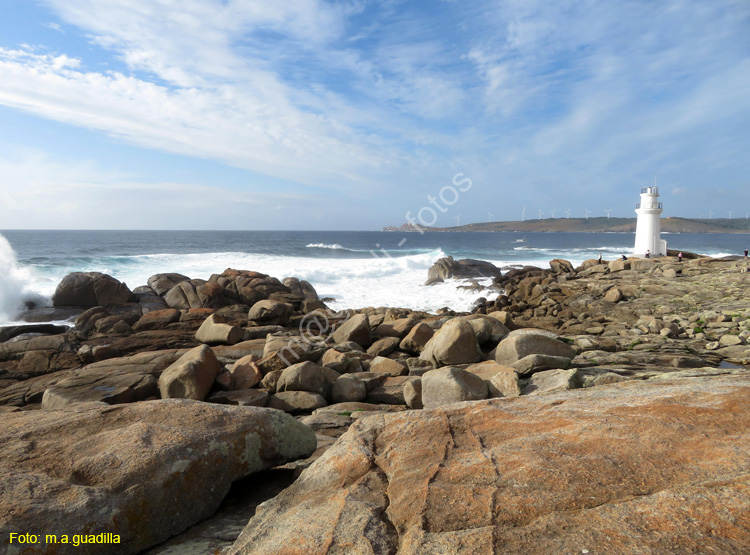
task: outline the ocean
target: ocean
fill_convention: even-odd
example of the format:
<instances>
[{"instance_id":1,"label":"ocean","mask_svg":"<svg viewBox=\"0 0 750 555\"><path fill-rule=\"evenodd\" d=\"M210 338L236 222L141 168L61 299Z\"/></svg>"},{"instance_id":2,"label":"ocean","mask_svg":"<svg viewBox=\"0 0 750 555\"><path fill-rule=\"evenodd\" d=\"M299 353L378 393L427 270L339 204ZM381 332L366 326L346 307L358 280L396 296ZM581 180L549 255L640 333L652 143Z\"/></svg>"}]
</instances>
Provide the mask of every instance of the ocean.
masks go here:
<instances>
[{"instance_id":1,"label":"ocean","mask_svg":"<svg viewBox=\"0 0 750 555\"><path fill-rule=\"evenodd\" d=\"M487 260L504 268L527 265L546 268L550 259L564 258L576 265L599 254L610 260L632 252L634 233L601 233L427 232L423 233L315 231L90 231L0 230L0 325L12 322L24 300L31 299L47 304L57 285L66 274L77 271L101 271L127 283L131 289L146 284L149 275L165 272L178 272L193 278L206 278L227 268L259 271L281 279L292 276L308 280L322 297L332 297L331 308L338 309L377 306L403 307L431 311L446 307L466 311L481 294L458 289L454 282L423 287L429 267L442 256ZM663 234L671 248L719 257L739 254L750 245L748 234Z\"/></svg>"}]
</instances>

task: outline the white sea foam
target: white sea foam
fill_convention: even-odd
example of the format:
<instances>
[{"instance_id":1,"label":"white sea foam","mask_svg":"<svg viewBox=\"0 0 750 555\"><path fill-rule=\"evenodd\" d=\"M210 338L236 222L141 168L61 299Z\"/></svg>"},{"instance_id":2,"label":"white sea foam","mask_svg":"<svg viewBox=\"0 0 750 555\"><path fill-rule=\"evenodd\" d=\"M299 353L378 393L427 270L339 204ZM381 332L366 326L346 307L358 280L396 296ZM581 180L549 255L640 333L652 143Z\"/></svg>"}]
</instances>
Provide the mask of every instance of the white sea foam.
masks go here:
<instances>
[{"instance_id":1,"label":"white sea foam","mask_svg":"<svg viewBox=\"0 0 750 555\"><path fill-rule=\"evenodd\" d=\"M126 283L131 289L145 284L150 276L157 273L178 272L193 278L208 279L212 273L220 273L227 268L244 269L262 272L281 279L290 275L309 281L316 289L321 297L332 297L336 300L328 303L333 309L358 308L370 306L405 307L421 310L433 311L446 306L456 310L468 310L481 293L457 289L458 282L451 280L428 287L424 286L430 266L437 260L447 255L441 250L437 249L429 252L398 257L391 257L381 253L377 256L364 255L360 258L340 259L280 256L234 252L224 252L193 254L160 254L118 257L116 264L112 258L104 258L80 268L72 266L59 267L46 276L36 275L32 281L34 290L51 297L57 284L67 274L74 271L95 271L107 273ZM523 264L536 264L532 260L512 262ZM510 261L494 261L498 265L507 265Z\"/></svg>"},{"instance_id":2,"label":"white sea foam","mask_svg":"<svg viewBox=\"0 0 750 555\"><path fill-rule=\"evenodd\" d=\"M241 253L220 253L177 255L152 255L133 257L143 263L120 268L112 275L131 284L143 284L150 275L161 272L176 271L192 277L207 278L213 273L218 273L229 267L258 271L280 278L292 276L309 281L316 289L321 297L332 297L336 300L328 304L333 308L338 309L374 306L406 307L424 310L434 310L446 306L459 310L467 310L479 294L456 289L455 283L450 282L424 288L428 268L446 253L436 249L428 253L399 257L369 256L353 259L329 259L264 255Z\"/></svg>"},{"instance_id":3,"label":"white sea foam","mask_svg":"<svg viewBox=\"0 0 750 555\"><path fill-rule=\"evenodd\" d=\"M352 249L346 248L339 244L334 244L314 243L306 244L306 248L316 248L336 250L343 250L352 251Z\"/></svg>"},{"instance_id":4,"label":"white sea foam","mask_svg":"<svg viewBox=\"0 0 750 555\"><path fill-rule=\"evenodd\" d=\"M9 321L22 309L25 300L35 300L38 304L42 299L29 288L31 277L29 269L18 265L15 254L11 246L4 236L0 235L0 321Z\"/></svg>"},{"instance_id":5,"label":"white sea foam","mask_svg":"<svg viewBox=\"0 0 750 555\"><path fill-rule=\"evenodd\" d=\"M131 289L145 284L150 276L158 273L177 272L193 278L206 279L229 268L259 271L281 279L290 275L307 280L315 287L321 297L333 297L335 301L327 303L334 309L359 308L371 306L404 307L432 312L446 306L456 310L468 310L479 296L494 297L492 292L472 292L456 288L460 283L452 280L427 287L423 285L431 265L446 254L440 248L423 252L412 252L405 256L393 256L385 251L364 252L357 258L298 257L240 252L223 252L184 254L155 254L131 256L105 257L70 262L63 266L55 266L19 268L6 241L3 260L10 260L17 276L13 284L4 287L3 303L19 304L23 283L29 283L33 291L50 298L57 285L67 273L78 271L96 271L106 273L126 283ZM501 268L531 265L547 268L549 260L563 255L554 250L526 248L522 258L488 260ZM575 265L592 256L591 249L580 249L576 256L563 256Z\"/></svg>"}]
</instances>

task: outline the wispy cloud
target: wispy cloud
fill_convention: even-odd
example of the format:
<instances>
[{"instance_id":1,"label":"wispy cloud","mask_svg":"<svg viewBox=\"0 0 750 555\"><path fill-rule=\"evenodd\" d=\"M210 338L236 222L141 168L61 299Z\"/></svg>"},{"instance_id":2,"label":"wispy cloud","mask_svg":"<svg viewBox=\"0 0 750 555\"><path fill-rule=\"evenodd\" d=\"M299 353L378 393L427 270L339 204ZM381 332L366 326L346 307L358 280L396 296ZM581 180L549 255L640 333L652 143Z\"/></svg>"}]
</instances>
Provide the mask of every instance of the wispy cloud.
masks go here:
<instances>
[{"instance_id":1,"label":"wispy cloud","mask_svg":"<svg viewBox=\"0 0 750 555\"><path fill-rule=\"evenodd\" d=\"M630 200L630 188L657 169L695 197L707 172L717 172L738 191L748 167L739 157L750 146L746 130L750 122L750 5L740 0L605 3L594 1L499 0L480 4L440 2L428 6L399 2L301 0L297 2L220 0L114 0L43 0L71 37L75 33L118 60L119 71L104 71L84 54L0 44L0 104L73 125L89 128L144 148L212 160L330 192L330 204L345 211L351 189L383 206L401 202L405 207L455 171L468 171L483 189L485 201L508 207L509 216L527 201L522 196L544 194L553 202L594 194L606 209L619 195Z\"/></svg>"},{"instance_id":2,"label":"wispy cloud","mask_svg":"<svg viewBox=\"0 0 750 555\"><path fill-rule=\"evenodd\" d=\"M58 24L53 22L48 22L46 23L42 23L43 26L58 32L62 34L65 34L65 30Z\"/></svg>"},{"instance_id":3,"label":"wispy cloud","mask_svg":"<svg viewBox=\"0 0 750 555\"><path fill-rule=\"evenodd\" d=\"M320 196L285 192L260 192L234 189L222 185L210 186L187 182L153 182L136 173L118 172L106 169L91 161L75 163L52 158L40 151L5 147L6 156L0 157L0 220L7 228L22 227L45 229L74 228L143 228L154 229L175 227L174 221L181 221L184 228L197 229L217 227L227 229L241 229L249 227L271 229L300 227L293 222L300 222L304 213L317 210L325 213L326 199ZM274 206L290 217L281 222L267 213L266 206Z\"/></svg>"}]
</instances>

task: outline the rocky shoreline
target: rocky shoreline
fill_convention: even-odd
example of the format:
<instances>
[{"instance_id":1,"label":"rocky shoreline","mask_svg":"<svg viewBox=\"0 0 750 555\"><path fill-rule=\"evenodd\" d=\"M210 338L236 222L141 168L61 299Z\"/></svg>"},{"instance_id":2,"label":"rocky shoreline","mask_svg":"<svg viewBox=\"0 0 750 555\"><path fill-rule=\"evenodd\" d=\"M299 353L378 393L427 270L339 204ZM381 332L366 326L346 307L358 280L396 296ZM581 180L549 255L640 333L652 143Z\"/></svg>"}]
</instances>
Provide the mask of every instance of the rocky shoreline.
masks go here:
<instances>
[{"instance_id":1,"label":"rocky shoreline","mask_svg":"<svg viewBox=\"0 0 750 555\"><path fill-rule=\"evenodd\" d=\"M10 553L388 553L675 553L746 553L750 546L748 478L750 469L750 370L750 277L746 260L666 258L584 262L578 269L565 260L552 260L548 270L530 267L501 272L487 263L442 259L430 270L428 282L453 278L493 278L470 314L443 309L436 314L382 307L335 312L328 309L308 282L231 268L204 281L177 274L159 274L133 290L104 273L71 274L57 287L52 308L33 309L24 316L30 325L0 328L0 410L4 423L0 444L5 477L0 488L0 550ZM118 543L77 545L45 542L46 535L108 534L117 534ZM41 535L38 544L9 543L11 532ZM76 317L71 329L45 322Z\"/></svg>"}]
</instances>

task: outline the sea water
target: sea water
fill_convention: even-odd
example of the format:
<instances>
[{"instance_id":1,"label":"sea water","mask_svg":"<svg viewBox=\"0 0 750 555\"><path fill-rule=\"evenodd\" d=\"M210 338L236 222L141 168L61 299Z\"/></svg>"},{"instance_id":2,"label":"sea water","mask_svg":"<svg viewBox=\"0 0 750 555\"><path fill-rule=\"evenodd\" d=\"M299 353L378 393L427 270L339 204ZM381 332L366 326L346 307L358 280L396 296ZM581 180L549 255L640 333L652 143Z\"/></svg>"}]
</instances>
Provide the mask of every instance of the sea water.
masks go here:
<instances>
[{"instance_id":1,"label":"sea water","mask_svg":"<svg viewBox=\"0 0 750 555\"><path fill-rule=\"evenodd\" d=\"M474 258L489 261L502 268L530 265L546 268L551 259L564 258L576 265L601 253L604 259L614 259L632 251L634 233L540 233L491 232L483 233L445 232L406 233L394 232L261 231L35 231L8 230L0 234L0 324L10 322L26 300L49 303L56 287L66 274L77 271L97 271L109 274L133 288L145 284L151 275L164 272L178 272L193 278L205 279L228 268L259 271L281 279L292 276L310 281L321 297L334 298L328 305L335 309L375 306L403 307L431 311L444 307L466 311L481 294L457 288L453 281L427 287L423 286L431 265L441 257ZM671 248L719 257L743 252L750 242L747 234L664 234Z\"/></svg>"}]
</instances>

